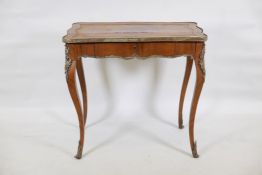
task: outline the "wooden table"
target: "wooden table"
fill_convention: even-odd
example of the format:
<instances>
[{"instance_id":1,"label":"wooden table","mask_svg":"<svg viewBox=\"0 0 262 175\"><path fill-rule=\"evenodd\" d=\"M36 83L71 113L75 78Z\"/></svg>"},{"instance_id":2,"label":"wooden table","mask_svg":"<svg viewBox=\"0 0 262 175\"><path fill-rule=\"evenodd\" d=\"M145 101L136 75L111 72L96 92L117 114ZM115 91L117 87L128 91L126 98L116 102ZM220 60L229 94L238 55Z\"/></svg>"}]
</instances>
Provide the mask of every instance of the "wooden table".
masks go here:
<instances>
[{"instance_id":1,"label":"wooden table","mask_svg":"<svg viewBox=\"0 0 262 175\"><path fill-rule=\"evenodd\" d=\"M96 22L92 23L83 22L79 23L74 23L71 28L67 31L67 35L62 38L66 49L65 71L66 79L71 97L75 107L78 116L80 131L80 139L77 153L75 157L81 159L84 141L84 132L87 115L87 93L82 61L82 57L104 58L117 57L125 59L136 58L142 59L160 57L174 57L185 56L187 59L184 78L180 96L178 118L179 129L183 129L183 122L182 115L184 99L191 72L193 62L195 63L196 73L196 79L194 93L191 106L189 125L189 135L192 154L194 158L198 157L196 142L194 140L194 124L196 111L198 102L205 79L205 66L204 62L205 42L208 36L204 34L201 28L197 27L197 24L193 22L124 22L104 23ZM78 75L81 89L83 102L81 103L78 95L75 76L76 71Z\"/></svg>"}]
</instances>

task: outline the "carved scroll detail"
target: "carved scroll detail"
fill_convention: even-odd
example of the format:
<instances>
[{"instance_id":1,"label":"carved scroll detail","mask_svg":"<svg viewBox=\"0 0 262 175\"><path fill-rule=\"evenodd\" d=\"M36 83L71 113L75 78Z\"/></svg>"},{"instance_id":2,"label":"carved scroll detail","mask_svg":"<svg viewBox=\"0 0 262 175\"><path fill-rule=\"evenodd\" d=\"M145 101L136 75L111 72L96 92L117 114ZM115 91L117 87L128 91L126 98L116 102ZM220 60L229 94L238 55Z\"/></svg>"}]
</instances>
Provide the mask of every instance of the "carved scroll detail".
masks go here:
<instances>
[{"instance_id":1,"label":"carved scroll detail","mask_svg":"<svg viewBox=\"0 0 262 175\"><path fill-rule=\"evenodd\" d=\"M68 54L69 52L69 48L66 44L65 49L65 68L64 66L65 71L66 81L68 79L68 75L69 69L72 64L72 60L70 59Z\"/></svg>"},{"instance_id":2,"label":"carved scroll detail","mask_svg":"<svg viewBox=\"0 0 262 175\"><path fill-rule=\"evenodd\" d=\"M202 73L205 78L206 71L205 68L205 62L204 58L205 52L205 44L203 44L203 45L200 57L200 61L199 62Z\"/></svg>"}]
</instances>

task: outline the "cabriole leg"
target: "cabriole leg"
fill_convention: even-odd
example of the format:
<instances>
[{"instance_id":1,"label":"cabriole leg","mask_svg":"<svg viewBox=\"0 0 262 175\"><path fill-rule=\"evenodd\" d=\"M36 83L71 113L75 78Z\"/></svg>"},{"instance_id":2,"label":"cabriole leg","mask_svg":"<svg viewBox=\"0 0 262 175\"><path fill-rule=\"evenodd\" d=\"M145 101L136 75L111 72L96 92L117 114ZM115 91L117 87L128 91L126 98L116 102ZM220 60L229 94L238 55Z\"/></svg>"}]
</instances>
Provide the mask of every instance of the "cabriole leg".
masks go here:
<instances>
[{"instance_id":1,"label":"cabriole leg","mask_svg":"<svg viewBox=\"0 0 262 175\"><path fill-rule=\"evenodd\" d=\"M193 60L191 56L187 56L186 68L185 71L184 78L181 91L180 96L179 106L178 119L179 128L182 129L184 127L183 124L183 110L184 100L187 88L188 83L190 76L191 73Z\"/></svg>"},{"instance_id":2,"label":"cabriole leg","mask_svg":"<svg viewBox=\"0 0 262 175\"><path fill-rule=\"evenodd\" d=\"M196 70L196 79L194 92L192 101L190 114L189 125L189 132L190 142L192 154L194 158L198 158L199 156L197 152L197 145L195 140L194 139L194 126L195 116L199 99L202 89L205 79L205 74L204 55L205 47L204 43L196 43L196 51L194 55L193 54Z\"/></svg>"},{"instance_id":3,"label":"cabriole leg","mask_svg":"<svg viewBox=\"0 0 262 175\"><path fill-rule=\"evenodd\" d=\"M84 71L83 67L82 58L79 58L78 62L77 60L77 66L76 64L77 70L77 71L80 83L81 90L82 94L83 106L83 112L84 120L84 124L85 126L87 115L87 109L88 105L87 96L87 92L85 78Z\"/></svg>"},{"instance_id":4,"label":"cabriole leg","mask_svg":"<svg viewBox=\"0 0 262 175\"><path fill-rule=\"evenodd\" d=\"M80 101L78 94L76 82L76 68L79 63L79 60L73 60L69 58L68 53L68 48L66 45L66 58L65 69L66 79L69 91L73 102L78 116L80 132L80 138L77 153L75 157L76 158L81 160L83 148L84 142L84 125L85 121L81 106ZM80 74L79 78L81 76Z\"/></svg>"}]
</instances>

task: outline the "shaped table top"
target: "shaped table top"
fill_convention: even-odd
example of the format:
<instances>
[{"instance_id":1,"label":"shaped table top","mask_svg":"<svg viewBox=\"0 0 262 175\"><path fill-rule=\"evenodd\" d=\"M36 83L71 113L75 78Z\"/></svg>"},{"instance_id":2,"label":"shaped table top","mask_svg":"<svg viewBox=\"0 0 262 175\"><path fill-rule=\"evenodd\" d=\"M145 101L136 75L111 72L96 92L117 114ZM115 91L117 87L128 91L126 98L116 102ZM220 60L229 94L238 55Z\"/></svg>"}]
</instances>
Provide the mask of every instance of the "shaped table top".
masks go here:
<instances>
[{"instance_id":1,"label":"shaped table top","mask_svg":"<svg viewBox=\"0 0 262 175\"><path fill-rule=\"evenodd\" d=\"M73 24L71 28L67 31L67 35L63 36L63 43L89 43L122 42L161 42L165 41L180 42L203 42L207 40L207 35L203 33L203 30L194 22L79 22Z\"/></svg>"}]
</instances>

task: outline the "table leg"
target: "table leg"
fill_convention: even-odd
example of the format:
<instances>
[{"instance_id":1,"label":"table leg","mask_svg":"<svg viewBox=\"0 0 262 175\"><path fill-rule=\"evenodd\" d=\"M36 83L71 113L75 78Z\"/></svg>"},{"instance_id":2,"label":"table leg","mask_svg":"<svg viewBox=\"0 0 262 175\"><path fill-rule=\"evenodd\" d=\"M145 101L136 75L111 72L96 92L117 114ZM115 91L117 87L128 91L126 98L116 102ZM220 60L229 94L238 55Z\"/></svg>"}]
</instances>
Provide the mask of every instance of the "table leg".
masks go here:
<instances>
[{"instance_id":1,"label":"table leg","mask_svg":"<svg viewBox=\"0 0 262 175\"><path fill-rule=\"evenodd\" d=\"M84 142L84 127L85 123L84 114L81 107L80 100L78 94L76 82L75 76L76 77L75 73L77 68L80 75L79 74L79 78L83 77L83 71L81 74L81 68L78 70L81 63L78 63L82 60L71 60L67 55L66 57L66 61L65 68L66 78L68 86L69 91L76 110L78 116L80 132L80 137L77 154L76 154L75 158L80 159L81 159ZM84 79L80 79L80 83L82 90L86 88L83 87L83 83ZM86 98L85 95L83 94L83 98Z\"/></svg>"},{"instance_id":2,"label":"table leg","mask_svg":"<svg viewBox=\"0 0 262 175\"><path fill-rule=\"evenodd\" d=\"M84 125L86 124L87 112L88 101L87 100L87 94L86 85L84 71L82 62L82 58L79 58L78 62L77 60L77 64L76 66L79 79L80 83L81 90L82 92L83 108L84 124Z\"/></svg>"},{"instance_id":3,"label":"table leg","mask_svg":"<svg viewBox=\"0 0 262 175\"><path fill-rule=\"evenodd\" d=\"M188 83L190 76L191 73L193 60L191 56L187 56L186 69L185 68L184 78L181 91L180 95L179 108L178 117L179 115L178 120L179 127L180 129L184 128L183 123L183 108L184 100L185 96Z\"/></svg>"},{"instance_id":4,"label":"table leg","mask_svg":"<svg viewBox=\"0 0 262 175\"><path fill-rule=\"evenodd\" d=\"M196 111L199 99L202 89L205 79L205 72L204 57L205 47L204 43L197 43L196 46L196 51L194 55L193 56L195 64L196 70L196 79L194 93L192 101L190 114L189 125L189 131L190 143L193 157L196 158L200 157L199 156L197 152L197 145L195 140L194 142L194 124Z\"/></svg>"}]
</instances>

